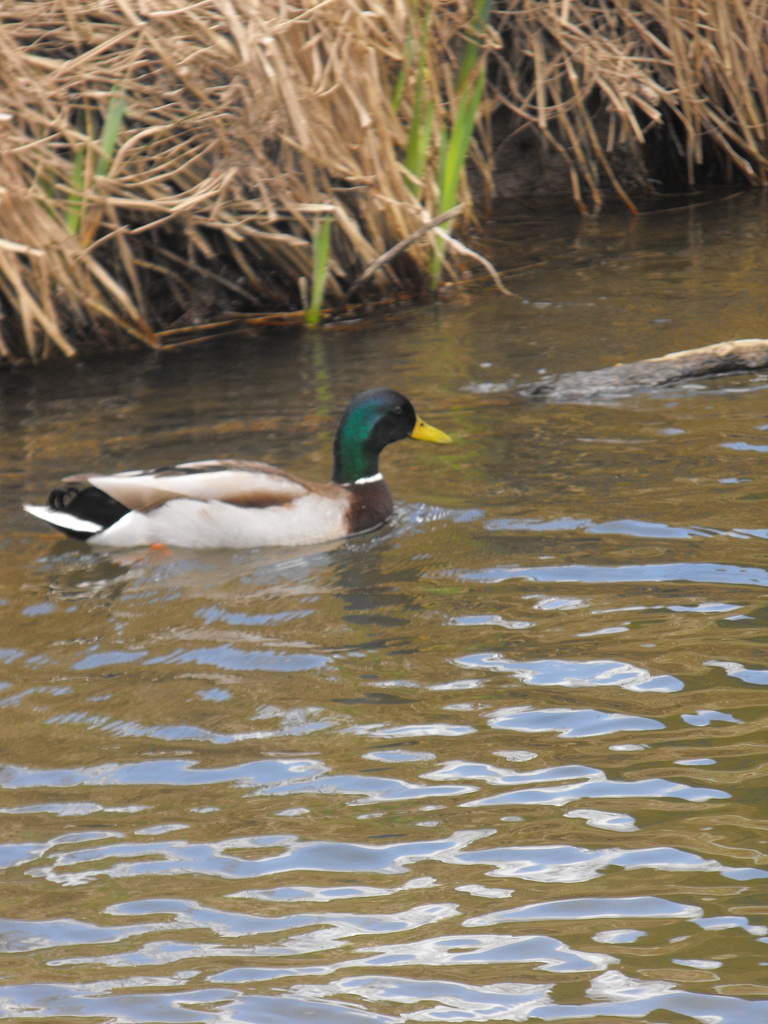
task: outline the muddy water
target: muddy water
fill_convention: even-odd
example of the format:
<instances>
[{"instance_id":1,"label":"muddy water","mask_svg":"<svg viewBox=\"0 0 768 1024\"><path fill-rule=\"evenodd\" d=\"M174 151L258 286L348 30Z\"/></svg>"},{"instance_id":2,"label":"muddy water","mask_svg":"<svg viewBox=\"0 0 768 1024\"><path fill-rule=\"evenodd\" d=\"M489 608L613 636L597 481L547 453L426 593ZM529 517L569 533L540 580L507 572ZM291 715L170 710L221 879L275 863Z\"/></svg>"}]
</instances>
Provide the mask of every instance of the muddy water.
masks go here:
<instances>
[{"instance_id":1,"label":"muddy water","mask_svg":"<svg viewBox=\"0 0 768 1024\"><path fill-rule=\"evenodd\" d=\"M558 370L587 368L768 331L768 206L757 196L631 219L618 212L589 225L559 211L501 212L485 244L518 297L481 287L441 309L410 309L313 335L242 336L222 346L7 375L0 382L2 431L0 864L2 869L0 1018L8 1020L238 1024L300 1020L386 1024L404 1021L751 1021L768 1020L768 834L766 824L768 673L768 373L754 373L601 404L525 404L507 386ZM320 479L328 476L335 417L352 392L381 382L405 390L425 418L455 435L451 449L403 442L382 459L398 503L396 520L374 535L309 550L102 553L59 538L18 511L21 500L39 500L63 471L130 468L219 455L266 458Z\"/></svg>"}]
</instances>

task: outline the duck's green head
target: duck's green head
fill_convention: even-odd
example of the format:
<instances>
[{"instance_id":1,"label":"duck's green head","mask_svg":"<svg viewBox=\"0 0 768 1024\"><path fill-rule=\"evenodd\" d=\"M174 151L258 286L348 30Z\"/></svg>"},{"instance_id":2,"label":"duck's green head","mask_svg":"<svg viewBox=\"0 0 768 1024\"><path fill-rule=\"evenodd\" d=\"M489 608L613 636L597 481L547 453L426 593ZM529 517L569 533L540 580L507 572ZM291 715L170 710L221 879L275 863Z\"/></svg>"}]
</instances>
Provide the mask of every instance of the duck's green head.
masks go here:
<instances>
[{"instance_id":1,"label":"duck's green head","mask_svg":"<svg viewBox=\"0 0 768 1024\"><path fill-rule=\"evenodd\" d=\"M351 401L344 412L335 436L333 481L340 484L349 484L375 476L379 473L378 458L381 450L390 443L408 437L443 444L451 442L451 438L441 431L425 423L417 415L410 401L398 392L384 387L358 393Z\"/></svg>"}]
</instances>

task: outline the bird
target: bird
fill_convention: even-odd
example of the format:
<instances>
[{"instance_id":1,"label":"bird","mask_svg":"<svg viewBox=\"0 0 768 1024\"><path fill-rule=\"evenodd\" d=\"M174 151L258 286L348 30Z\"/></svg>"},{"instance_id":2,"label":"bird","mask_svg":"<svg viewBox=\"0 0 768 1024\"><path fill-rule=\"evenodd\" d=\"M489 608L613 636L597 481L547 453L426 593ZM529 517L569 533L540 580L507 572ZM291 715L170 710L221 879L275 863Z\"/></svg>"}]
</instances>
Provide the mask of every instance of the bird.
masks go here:
<instances>
[{"instance_id":1,"label":"bird","mask_svg":"<svg viewBox=\"0 0 768 1024\"><path fill-rule=\"evenodd\" d=\"M349 402L339 422L333 445L332 482L318 484L264 462L231 459L189 462L152 470L135 470L108 475L88 472L66 477L50 494L46 505L24 505L25 510L72 538L96 545L124 548L157 545L191 548L251 548L263 546L293 546L325 542L377 529L391 516L394 507L391 492L379 469L379 455L386 445L408 437L446 445L453 440L446 433L422 421L407 398L393 389L381 387L360 392Z\"/></svg>"}]
</instances>

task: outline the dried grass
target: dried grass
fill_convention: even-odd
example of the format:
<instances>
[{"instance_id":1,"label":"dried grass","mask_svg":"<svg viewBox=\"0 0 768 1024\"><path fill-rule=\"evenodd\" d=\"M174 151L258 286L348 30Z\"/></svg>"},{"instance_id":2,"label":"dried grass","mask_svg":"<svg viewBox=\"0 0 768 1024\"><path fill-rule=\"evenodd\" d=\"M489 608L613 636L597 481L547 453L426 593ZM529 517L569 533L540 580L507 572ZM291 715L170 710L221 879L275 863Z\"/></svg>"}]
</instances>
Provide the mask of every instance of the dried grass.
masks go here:
<instances>
[{"instance_id":1,"label":"dried grass","mask_svg":"<svg viewBox=\"0 0 768 1024\"><path fill-rule=\"evenodd\" d=\"M506 3L497 23L504 44L497 58L493 93L497 104L511 113L514 131L528 125L566 159L575 199L582 209L600 208L605 183L634 208L615 171L620 153L629 154L636 168L644 167L644 144L655 135L661 135L668 162L682 162L686 185L693 187L706 152L719 154L721 175L734 178L733 170L751 185L768 184L768 0L514 0Z\"/></svg>"},{"instance_id":2,"label":"dried grass","mask_svg":"<svg viewBox=\"0 0 768 1024\"><path fill-rule=\"evenodd\" d=\"M341 302L347 289L380 255L410 235L412 246L365 277L368 297L422 288L436 239L418 230L437 210L437 149L453 107L452 78L473 13L472 0L440 6L440 17L430 18L427 75L437 103L430 159L415 189L402 164L412 102L414 70L405 57L422 17L409 0L82 0L5 0L0 11L0 139L3 171L0 195L0 294L5 317L0 323L1 353L42 357L56 347L70 355L74 337L128 332L150 345L161 344L160 329L238 310L296 310L313 272L312 234L318 217L329 215L334 227L326 280L326 301ZM116 94L125 99L125 113L113 153L105 152L105 125ZM398 109L392 103L397 74L405 70ZM459 198L470 200L465 182Z\"/></svg>"},{"instance_id":3,"label":"dried grass","mask_svg":"<svg viewBox=\"0 0 768 1024\"><path fill-rule=\"evenodd\" d=\"M265 315L300 308L313 276L313 229L328 214L333 226L325 284L326 302L341 306L350 292L369 300L424 288L433 254L445 244L441 227L429 226L444 208L438 153L461 110L460 70L480 0L91 0L3 0L0 17L0 357L37 359L57 350L69 355L89 338L136 338L153 347L168 342L168 330L240 311ZM470 153L487 185L491 180L490 117L506 109L517 125L529 125L567 160L574 194L583 206L599 207L606 184L624 195L613 158L623 147L640 153L649 133L664 125L679 148L691 183L707 142L750 182L765 185L768 167L768 0L509 0L496 5L481 44L478 76L493 52L492 72ZM404 164L411 128L422 121L417 174ZM463 176L456 198L467 215L472 200ZM462 246L446 247L449 272Z\"/></svg>"}]
</instances>

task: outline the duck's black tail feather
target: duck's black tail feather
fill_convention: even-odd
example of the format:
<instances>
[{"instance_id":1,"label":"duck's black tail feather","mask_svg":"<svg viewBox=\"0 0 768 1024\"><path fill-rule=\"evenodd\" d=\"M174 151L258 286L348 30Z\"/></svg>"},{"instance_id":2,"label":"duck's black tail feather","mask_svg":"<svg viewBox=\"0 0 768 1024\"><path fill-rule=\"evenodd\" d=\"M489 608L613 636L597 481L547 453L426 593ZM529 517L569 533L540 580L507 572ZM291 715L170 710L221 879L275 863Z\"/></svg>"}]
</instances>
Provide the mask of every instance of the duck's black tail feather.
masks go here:
<instances>
[{"instance_id":1,"label":"duck's black tail feather","mask_svg":"<svg viewBox=\"0 0 768 1024\"><path fill-rule=\"evenodd\" d=\"M127 507L93 485L80 488L69 486L54 489L49 496L46 506L24 506L28 512L45 521L73 539L86 540L108 528L129 512Z\"/></svg>"}]
</instances>

